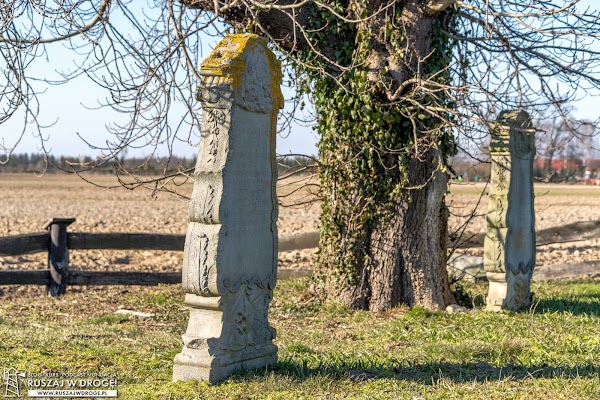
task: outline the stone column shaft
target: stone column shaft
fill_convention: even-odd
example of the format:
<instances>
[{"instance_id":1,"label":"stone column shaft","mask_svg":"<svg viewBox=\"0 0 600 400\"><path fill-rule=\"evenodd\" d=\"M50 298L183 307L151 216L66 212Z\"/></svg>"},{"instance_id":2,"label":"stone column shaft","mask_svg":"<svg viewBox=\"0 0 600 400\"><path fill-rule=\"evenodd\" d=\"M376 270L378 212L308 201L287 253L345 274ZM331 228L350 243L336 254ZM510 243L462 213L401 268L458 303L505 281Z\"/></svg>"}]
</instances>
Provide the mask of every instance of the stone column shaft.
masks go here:
<instances>
[{"instance_id":1,"label":"stone column shaft","mask_svg":"<svg viewBox=\"0 0 600 400\"><path fill-rule=\"evenodd\" d=\"M527 113L520 111L504 111L499 116L491 132L492 138L490 149L492 164L487 221L487 232L484 244L484 266L489 283L489 291L487 299L487 309L494 312L503 309L515 310L527 306L531 303L530 283L535 263L535 237L533 175L533 162L535 154L535 141L530 118Z\"/></svg>"},{"instance_id":2,"label":"stone column shaft","mask_svg":"<svg viewBox=\"0 0 600 400\"><path fill-rule=\"evenodd\" d=\"M203 111L200 149L195 171L195 183L190 205L190 221L186 238L182 282L190 312L188 328L183 336L184 348L175 358L173 380L203 380L216 383L241 370L261 367L277 362L277 348L272 341L276 333L268 324L267 313L277 275L277 197L276 193L277 165L275 157L276 122L278 110L284 105L281 90L281 66L263 40L254 34L229 35L217 45L211 54L201 65L202 84L198 95Z\"/></svg>"}]
</instances>

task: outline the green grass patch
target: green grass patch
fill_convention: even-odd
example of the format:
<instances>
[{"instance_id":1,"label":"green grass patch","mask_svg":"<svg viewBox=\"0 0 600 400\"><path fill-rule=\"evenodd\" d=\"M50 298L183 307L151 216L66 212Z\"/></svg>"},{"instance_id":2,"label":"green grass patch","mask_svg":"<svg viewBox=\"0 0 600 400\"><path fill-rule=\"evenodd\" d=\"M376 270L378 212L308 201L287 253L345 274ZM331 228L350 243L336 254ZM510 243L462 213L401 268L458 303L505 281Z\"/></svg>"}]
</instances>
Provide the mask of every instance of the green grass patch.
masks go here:
<instances>
[{"instance_id":1,"label":"green grass patch","mask_svg":"<svg viewBox=\"0 0 600 400\"><path fill-rule=\"evenodd\" d=\"M61 299L25 298L0 304L0 365L30 372L77 372L94 371L118 376L120 398L131 399L311 399L334 398L373 399L587 399L600 398L600 285L593 281L533 284L535 303L531 310L496 313L475 311L464 314L453 314L401 307L381 313L348 310L336 302L322 303L310 296L310 280L305 279L278 284L270 312L271 323L277 330L279 362L271 367L241 373L214 387L203 382L171 382L173 358L181 349L181 334L185 331L188 316L180 286L163 286L155 288L102 289L69 293ZM463 284L464 299L479 299L486 291L486 285ZM119 307L155 314L150 319L114 314Z\"/></svg>"}]
</instances>

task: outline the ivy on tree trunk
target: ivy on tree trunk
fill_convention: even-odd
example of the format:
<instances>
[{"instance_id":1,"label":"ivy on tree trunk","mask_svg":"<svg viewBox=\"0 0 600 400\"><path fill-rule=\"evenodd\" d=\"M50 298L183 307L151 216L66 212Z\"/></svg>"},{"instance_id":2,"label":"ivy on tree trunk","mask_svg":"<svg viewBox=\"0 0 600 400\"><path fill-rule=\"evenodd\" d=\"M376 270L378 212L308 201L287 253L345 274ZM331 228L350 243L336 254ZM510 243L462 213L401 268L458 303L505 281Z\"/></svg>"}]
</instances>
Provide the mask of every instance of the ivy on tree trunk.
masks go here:
<instances>
[{"instance_id":1,"label":"ivy on tree trunk","mask_svg":"<svg viewBox=\"0 0 600 400\"><path fill-rule=\"evenodd\" d=\"M319 148L321 167L320 174L323 196L319 266L328 292L350 307L378 311L401 304L418 305L434 310L455 302L449 286L446 264L447 210L444 199L447 188L446 157L454 151L452 136L442 121L423 111L424 107L436 106L436 102L447 102L442 93L431 95L417 90L409 101L394 101L394 97L413 88L408 82L422 78L444 80L450 79L444 71L450 56L452 43L441 34L442 25L452 23L452 11L447 11L429 16L418 1L406 1L387 14L374 11L384 3L372 2L354 4L357 20L362 14L375 16L358 24L332 25L332 15L321 12L313 18L323 27L316 41L341 43L335 54L340 71L330 68L331 75L325 79L311 68L306 70L313 82L309 89L318 114ZM312 52L301 53L307 63L311 62Z\"/></svg>"}]
</instances>

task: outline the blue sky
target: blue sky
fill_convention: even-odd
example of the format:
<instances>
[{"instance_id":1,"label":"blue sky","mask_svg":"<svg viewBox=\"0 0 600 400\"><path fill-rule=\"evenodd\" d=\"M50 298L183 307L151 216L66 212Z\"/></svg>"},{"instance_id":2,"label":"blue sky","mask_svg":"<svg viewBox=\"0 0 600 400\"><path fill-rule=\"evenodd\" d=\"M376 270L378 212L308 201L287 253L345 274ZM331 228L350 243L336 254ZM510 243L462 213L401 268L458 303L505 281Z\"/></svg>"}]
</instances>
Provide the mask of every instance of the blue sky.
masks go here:
<instances>
[{"instance_id":1,"label":"blue sky","mask_svg":"<svg viewBox=\"0 0 600 400\"><path fill-rule=\"evenodd\" d=\"M54 155L96 155L97 151L89 148L86 143L78 138L77 132L93 143L102 144L109 136L106 127L106 123L122 121L125 116L108 109L89 109L97 107L99 99L104 99L107 93L92 83L85 76L63 85L47 87L46 91L39 95L41 108L39 121L43 125L53 125L45 130L47 137L47 147ZM277 150L279 154L293 153L316 154L317 135L311 128L296 125L287 137L278 137ZM49 52L48 60L36 60L34 67L39 72L54 74L50 71L67 69L72 61L68 51L55 45ZM596 98L582 101L575 104L577 116L595 121L599 116ZM0 125L0 140L5 139L7 146L11 146L10 140L18 135L18 130L22 123L22 118L17 117L7 123ZM39 140L30 127L15 152L39 152ZM183 141L174 147L174 153L181 156L194 157L197 150ZM205 52L201 57L205 58L219 39L207 37L202 41ZM149 151L144 149L132 149L127 154L131 156L141 156ZM598 4L592 0L587 0L580 3L582 7L589 6L597 8ZM292 91L284 90L284 95L290 96ZM166 148L158 152L166 154Z\"/></svg>"},{"instance_id":2,"label":"blue sky","mask_svg":"<svg viewBox=\"0 0 600 400\"><path fill-rule=\"evenodd\" d=\"M98 151L90 148L78 135L95 144L101 145L111 137L106 128L106 123L124 121L128 117L107 108L98 108L99 103L107 96L107 92L83 76L65 84L54 86L44 86L45 90L38 96L40 104L39 124L49 126L44 129L45 145L51 154L76 156L83 155L97 156ZM318 138L316 134L311 128L296 124L288 135L278 136L277 149L278 154L297 153L315 155L317 152L316 145ZM49 60L37 60L33 66L35 75L44 76L50 79L60 78L54 71L67 69L71 62L69 51L62 48L49 48ZM0 139L5 139L6 145L11 146L10 140L17 137L24 118L19 114L0 126ZM26 133L16 149L16 153L40 152L40 141L33 127L29 127ZM181 142L174 146L174 154L181 156L194 157L198 150L186 142ZM142 156L148 153L149 149L128 149L127 156ZM203 42L205 49L212 49L219 40L208 37ZM292 90L284 88L285 98L292 96ZM165 155L167 151L166 147L160 147L158 155ZM203 58L210 53L205 50Z\"/></svg>"}]
</instances>

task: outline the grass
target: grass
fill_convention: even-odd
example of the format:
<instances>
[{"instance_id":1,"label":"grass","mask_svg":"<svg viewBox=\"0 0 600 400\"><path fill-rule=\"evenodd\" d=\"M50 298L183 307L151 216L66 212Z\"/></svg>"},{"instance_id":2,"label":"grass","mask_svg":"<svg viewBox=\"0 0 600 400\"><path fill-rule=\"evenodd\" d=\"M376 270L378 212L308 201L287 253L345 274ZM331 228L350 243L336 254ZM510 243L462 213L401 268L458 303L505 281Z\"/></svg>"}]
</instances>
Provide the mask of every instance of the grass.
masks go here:
<instances>
[{"instance_id":1,"label":"grass","mask_svg":"<svg viewBox=\"0 0 600 400\"><path fill-rule=\"evenodd\" d=\"M304 279L279 283L270 312L271 322L278 332L279 361L275 366L237 375L214 387L202 382L171 383L172 359L181 349L180 335L185 331L187 312L183 307L183 296L178 286L163 286L156 288L99 288L92 291L74 289L61 299L25 298L0 304L0 365L30 372L80 372L93 371L118 376L120 399L305 399L342 398L375 399L600 399L600 285L593 281L535 284L536 311L492 313L477 311L464 314L450 314L401 307L377 314L348 310L334 302L319 303L308 294L311 281ZM113 313L119 306L155 314L152 318L129 317ZM465 299L482 297L487 287L480 285L464 286Z\"/></svg>"}]
</instances>

